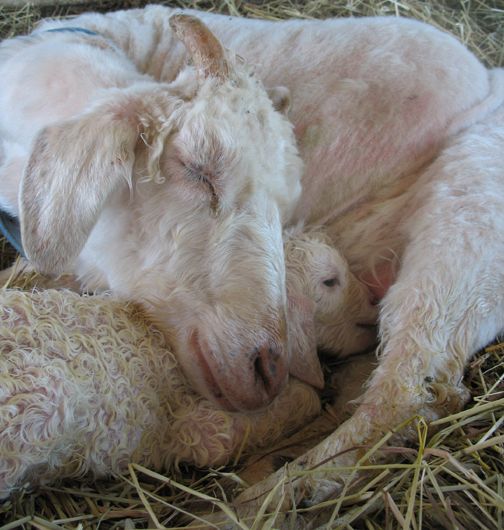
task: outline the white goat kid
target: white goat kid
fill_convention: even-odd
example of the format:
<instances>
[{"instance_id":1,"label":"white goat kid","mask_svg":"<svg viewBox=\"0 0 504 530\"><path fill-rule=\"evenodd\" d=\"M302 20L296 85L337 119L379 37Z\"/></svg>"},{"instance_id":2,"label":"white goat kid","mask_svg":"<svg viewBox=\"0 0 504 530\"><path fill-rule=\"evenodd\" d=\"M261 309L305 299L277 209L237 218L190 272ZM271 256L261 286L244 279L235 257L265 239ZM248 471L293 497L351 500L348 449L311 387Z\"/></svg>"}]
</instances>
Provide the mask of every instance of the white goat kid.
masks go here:
<instances>
[{"instance_id":1,"label":"white goat kid","mask_svg":"<svg viewBox=\"0 0 504 530\"><path fill-rule=\"evenodd\" d=\"M91 475L98 477L126 471L128 463L135 462L167 473L179 462L188 462L202 467L225 464L241 452L267 446L305 423L320 411L320 398L311 386L293 379L268 408L256 413L231 413L198 396L185 382L165 336L149 322L140 306L115 300L109 296L83 297L67 290L59 291L52 289L29 292L3 289L0 295L0 499L24 485L46 484L58 479ZM311 350L313 386L322 387L323 379L313 338L314 318L331 323L331 337L352 337L359 322L376 319L376 308L370 305L368 292L349 272L344 260L318 232L290 237L286 246L287 286L290 298L294 300L289 316L295 322L291 329L293 342ZM293 345L293 362L306 369L306 356L299 357ZM339 285L323 285L328 278L339 278ZM340 338L328 346L333 350L341 350ZM369 345L375 338L368 336L365 345Z\"/></svg>"},{"instance_id":2,"label":"white goat kid","mask_svg":"<svg viewBox=\"0 0 504 530\"><path fill-rule=\"evenodd\" d=\"M245 410L264 406L276 396L288 377L289 360L285 314L286 309L285 276L281 228L289 219L300 193L301 168L290 123L274 107L262 85L242 63L226 53L217 39L196 18L183 15L171 18L171 27L190 52L195 67L177 68L169 82L161 82L140 71L111 40L78 27L60 31L38 31L29 36L5 41L0 47L0 206L21 218L23 242L28 257L39 270L53 274L63 271L76 273L88 289L106 288L146 306L160 327L176 331L173 342L179 361L195 389L226 408ZM282 107L285 91L272 91L272 96Z\"/></svg>"},{"instance_id":3,"label":"white goat kid","mask_svg":"<svg viewBox=\"0 0 504 530\"><path fill-rule=\"evenodd\" d=\"M292 220L327 226L329 236L348 259L352 271L363 279L376 277L376 294L383 296L380 324L382 340L380 362L354 416L305 458L288 466L294 475L297 467L316 468L319 461L344 466L355 463L357 452L348 450L357 445L372 444L387 430L419 412L431 419L463 406L467 395L460 383L467 359L504 329L504 212L501 205L504 194L504 70L488 70L455 38L419 22L394 18L349 19L277 22L243 19L200 13L201 17L224 43L256 66L256 74L268 85L285 84L292 92L291 118L306 167L303 178L303 193ZM146 9L99 15L82 15L71 23L99 32L122 48L139 69L165 81L174 78L187 52L175 43L168 24L171 9L152 5ZM302 485L307 499L319 500L332 490L327 470L318 477L296 479L295 484ZM242 497L256 499L268 489L268 483ZM44 27L58 27L68 22L49 22ZM394 268L388 264L395 257Z\"/></svg>"},{"instance_id":4,"label":"white goat kid","mask_svg":"<svg viewBox=\"0 0 504 530\"><path fill-rule=\"evenodd\" d=\"M310 351L311 347L308 343L299 345L298 339L311 340L313 346L327 355L343 358L355 353L364 351L375 345L378 308L374 303L374 298L368 288L351 273L347 261L333 245L324 231L312 229L300 234L299 229L284 232L284 242L288 299L291 310L289 314L289 328L293 330L291 338L294 351ZM300 362L305 363L310 356L295 355L290 363ZM303 369L302 365L294 367L295 373Z\"/></svg>"}]
</instances>

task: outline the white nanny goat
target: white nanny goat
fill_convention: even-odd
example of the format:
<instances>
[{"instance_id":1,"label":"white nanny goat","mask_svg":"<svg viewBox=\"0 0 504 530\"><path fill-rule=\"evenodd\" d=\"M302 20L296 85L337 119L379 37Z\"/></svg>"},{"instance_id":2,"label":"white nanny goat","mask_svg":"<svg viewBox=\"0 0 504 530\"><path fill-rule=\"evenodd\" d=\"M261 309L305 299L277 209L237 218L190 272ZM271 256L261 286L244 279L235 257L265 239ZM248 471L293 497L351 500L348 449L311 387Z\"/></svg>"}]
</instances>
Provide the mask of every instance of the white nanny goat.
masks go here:
<instances>
[{"instance_id":1,"label":"white nanny goat","mask_svg":"<svg viewBox=\"0 0 504 530\"><path fill-rule=\"evenodd\" d=\"M425 24L398 18L377 18L271 22L200 13L201 17L222 42L255 66L256 75L268 86L286 85L292 94L291 119L305 165L303 192L290 221L325 225L331 238L349 260L351 270L364 280L373 279L377 296L383 296L380 319L381 357L361 403L351 418L304 458L291 464L289 472L327 462L332 468L353 466L358 454L351 448L373 443L389 429L417 413L431 419L463 406L467 395L461 383L464 366L471 355L504 329L504 212L501 205L504 194L504 70L488 70L458 40ZM177 42L168 22L173 9L152 5L146 9L77 17L71 24L97 32L105 41L121 48L139 70L163 81L173 81L187 57L187 51ZM45 175L49 183L42 196L33 186L21 186L21 206L47 195L43 210L21 216L27 232L40 225L39 235L27 241L28 253L36 256L42 267L61 255L55 219L62 211L56 198L68 193L57 178L61 165L81 167L82 155L71 148L75 142L68 125L55 125L32 147L31 160L23 179L27 184ZM29 113L23 93L33 89L26 78L16 82L11 68L1 75L5 83L12 79L15 98L0 101L4 129L8 132ZM318 474L303 475L291 483L303 490L307 502L319 500L332 491L339 475L323 469ZM66 230L80 232L86 225L86 210L63 216ZM270 487L266 483L242 497L257 499ZM270 264L280 263L281 244L278 237ZM92 195L78 190L80 203L93 207ZM68 26L68 21L46 22L44 29ZM158 241L152 230L145 231L144 240ZM239 336L241 331L232 325L228 336ZM53 247L44 243L49 236L56 238ZM100 159L89 154L90 161L96 165ZM40 161L41 152L54 155ZM240 362L248 359L240 347ZM214 254L207 262L221 263ZM250 134L252 144L262 137ZM179 86L191 84L179 77ZM72 259L76 252L68 252L65 258Z\"/></svg>"}]
</instances>

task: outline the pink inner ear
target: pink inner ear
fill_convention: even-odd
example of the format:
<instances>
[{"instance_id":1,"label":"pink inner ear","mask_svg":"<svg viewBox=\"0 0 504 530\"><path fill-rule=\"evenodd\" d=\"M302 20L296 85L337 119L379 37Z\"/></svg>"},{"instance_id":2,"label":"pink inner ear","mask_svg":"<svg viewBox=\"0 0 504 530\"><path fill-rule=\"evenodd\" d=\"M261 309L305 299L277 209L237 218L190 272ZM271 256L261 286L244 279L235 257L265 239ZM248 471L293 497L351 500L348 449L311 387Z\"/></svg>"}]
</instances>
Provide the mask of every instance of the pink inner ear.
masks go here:
<instances>
[{"instance_id":1,"label":"pink inner ear","mask_svg":"<svg viewBox=\"0 0 504 530\"><path fill-rule=\"evenodd\" d=\"M324 385L324 379L322 369L318 358L314 320L315 303L309 297L294 295L288 296L289 320L289 340L291 348L291 355L290 374L302 381L316 388L322 389Z\"/></svg>"},{"instance_id":2,"label":"pink inner ear","mask_svg":"<svg viewBox=\"0 0 504 530\"><path fill-rule=\"evenodd\" d=\"M390 262L384 262L378 265L377 265L374 271L367 271L359 275L359 279L366 285L373 296L379 301L385 296L388 290L395 280L396 274L394 263Z\"/></svg>"}]
</instances>

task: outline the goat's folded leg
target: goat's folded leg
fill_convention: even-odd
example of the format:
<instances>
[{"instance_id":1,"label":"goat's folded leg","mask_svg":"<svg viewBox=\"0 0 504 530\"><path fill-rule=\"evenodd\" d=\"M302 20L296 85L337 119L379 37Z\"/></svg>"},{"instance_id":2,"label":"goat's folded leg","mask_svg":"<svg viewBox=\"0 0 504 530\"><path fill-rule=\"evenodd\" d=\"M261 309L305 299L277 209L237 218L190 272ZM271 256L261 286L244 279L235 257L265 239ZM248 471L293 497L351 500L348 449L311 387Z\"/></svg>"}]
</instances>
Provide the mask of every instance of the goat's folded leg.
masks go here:
<instances>
[{"instance_id":1,"label":"goat's folded leg","mask_svg":"<svg viewBox=\"0 0 504 530\"><path fill-rule=\"evenodd\" d=\"M298 429L320 413L320 399L316 390L302 382L292 379L270 406L260 411L252 413L234 413L222 410L217 406L204 399L199 400L188 409L183 408L179 411L175 411L175 418L166 429L168 431L164 438L169 441L157 453L162 454L175 455L175 460L189 462L201 467L224 465L244 454L256 451L258 448L271 446L280 439ZM144 456L143 463L155 465Z\"/></svg>"},{"instance_id":2,"label":"goat's folded leg","mask_svg":"<svg viewBox=\"0 0 504 530\"><path fill-rule=\"evenodd\" d=\"M397 279L382 302L381 323L382 344L378 367L374 372L353 416L319 445L266 480L245 491L236 501L242 514L253 513L280 480L290 477L284 483L295 490L290 494L278 488L278 494L271 496L271 507L278 505L281 490L284 498L283 510L292 502L315 503L338 490L348 472L341 469L354 465L383 435L409 418L422 416L429 421L461 409L470 396L462 383L464 367L474 353L497 336L504 328L504 211L501 206L504 195L504 126L494 125L478 125L454 140L422 175L422 185L412 192L413 210L403 227L407 243ZM410 427L396 433L390 440L407 439L417 430ZM302 476L299 471L316 470Z\"/></svg>"}]
</instances>

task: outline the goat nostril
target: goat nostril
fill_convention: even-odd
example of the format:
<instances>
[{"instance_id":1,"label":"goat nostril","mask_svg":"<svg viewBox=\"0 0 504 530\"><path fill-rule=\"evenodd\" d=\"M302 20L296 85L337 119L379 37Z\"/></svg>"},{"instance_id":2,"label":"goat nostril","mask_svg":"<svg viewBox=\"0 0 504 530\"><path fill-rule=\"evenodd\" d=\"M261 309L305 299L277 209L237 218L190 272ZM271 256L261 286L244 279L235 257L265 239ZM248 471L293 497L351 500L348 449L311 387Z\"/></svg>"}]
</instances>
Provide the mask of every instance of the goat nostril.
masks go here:
<instances>
[{"instance_id":1,"label":"goat nostril","mask_svg":"<svg viewBox=\"0 0 504 530\"><path fill-rule=\"evenodd\" d=\"M258 354L254 361L254 369L256 377L256 378L260 378L264 385L266 389L267 390L268 390L270 383L269 379L266 373L265 373L263 360L259 351Z\"/></svg>"},{"instance_id":2,"label":"goat nostril","mask_svg":"<svg viewBox=\"0 0 504 530\"><path fill-rule=\"evenodd\" d=\"M363 329L370 330L376 330L377 326L377 324L375 323L356 323L356 326Z\"/></svg>"},{"instance_id":3,"label":"goat nostril","mask_svg":"<svg viewBox=\"0 0 504 530\"><path fill-rule=\"evenodd\" d=\"M258 378L263 382L265 388L268 393L274 389L278 382L279 376L279 368L278 363L281 357L279 351L270 345L269 345L256 349L254 353L255 357L253 363L253 368L255 373L256 381Z\"/></svg>"}]
</instances>

